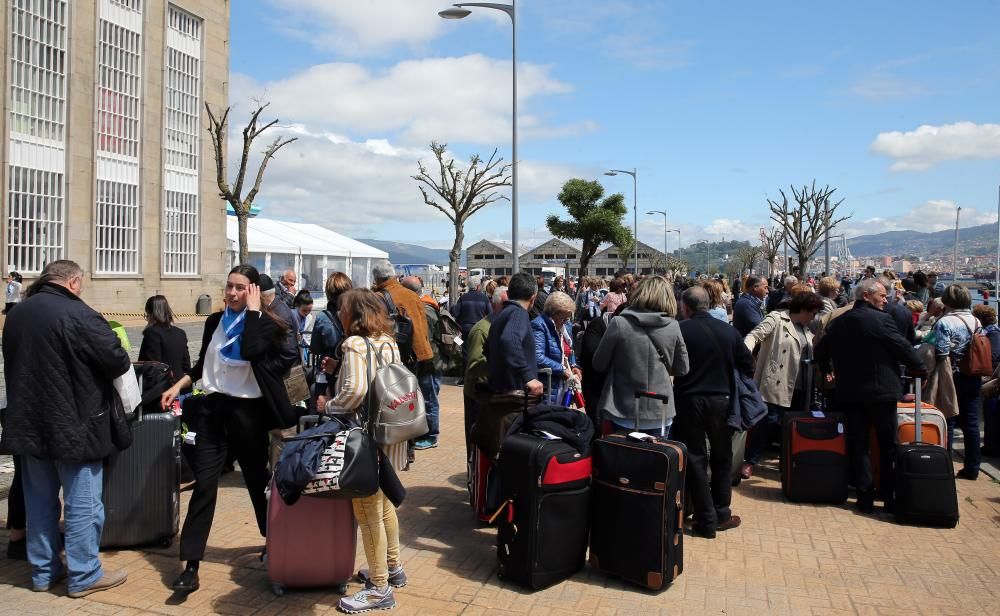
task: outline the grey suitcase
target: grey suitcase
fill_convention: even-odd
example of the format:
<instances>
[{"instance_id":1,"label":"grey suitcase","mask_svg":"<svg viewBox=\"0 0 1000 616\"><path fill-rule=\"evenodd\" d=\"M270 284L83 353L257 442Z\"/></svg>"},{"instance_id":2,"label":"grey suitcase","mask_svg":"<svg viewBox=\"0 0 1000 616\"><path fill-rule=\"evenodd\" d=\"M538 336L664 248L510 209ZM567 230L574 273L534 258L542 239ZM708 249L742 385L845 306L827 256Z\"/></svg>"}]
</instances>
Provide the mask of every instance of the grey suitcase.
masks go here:
<instances>
[{"instance_id":1,"label":"grey suitcase","mask_svg":"<svg viewBox=\"0 0 1000 616\"><path fill-rule=\"evenodd\" d=\"M103 493L105 520L100 548L121 548L155 544L165 547L170 545L179 528L179 484L181 468L181 436L180 419L168 412L144 414L133 426L133 443L129 448L114 456L104 470Z\"/></svg>"}]
</instances>

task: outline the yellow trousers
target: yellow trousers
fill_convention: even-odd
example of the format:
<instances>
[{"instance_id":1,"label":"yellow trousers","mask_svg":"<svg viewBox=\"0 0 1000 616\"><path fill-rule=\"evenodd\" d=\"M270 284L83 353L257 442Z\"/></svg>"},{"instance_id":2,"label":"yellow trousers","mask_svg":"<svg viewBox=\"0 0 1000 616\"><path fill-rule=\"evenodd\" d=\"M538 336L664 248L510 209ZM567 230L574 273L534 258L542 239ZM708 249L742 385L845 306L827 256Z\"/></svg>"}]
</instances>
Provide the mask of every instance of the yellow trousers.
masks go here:
<instances>
[{"instance_id":1,"label":"yellow trousers","mask_svg":"<svg viewBox=\"0 0 1000 616\"><path fill-rule=\"evenodd\" d=\"M399 565L399 527L395 507L380 490L371 496L352 500L352 506L360 528L363 545L370 571L369 576L373 583L380 588L384 588L388 583L388 570Z\"/></svg>"}]
</instances>

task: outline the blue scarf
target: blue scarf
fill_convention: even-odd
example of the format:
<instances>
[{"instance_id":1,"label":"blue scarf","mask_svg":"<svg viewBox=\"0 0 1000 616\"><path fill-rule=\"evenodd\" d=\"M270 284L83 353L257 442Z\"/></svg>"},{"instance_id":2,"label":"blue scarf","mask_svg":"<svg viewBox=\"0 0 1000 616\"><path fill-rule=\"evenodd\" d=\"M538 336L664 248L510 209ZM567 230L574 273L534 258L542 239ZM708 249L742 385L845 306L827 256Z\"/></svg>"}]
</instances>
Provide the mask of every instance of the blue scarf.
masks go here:
<instances>
[{"instance_id":1,"label":"blue scarf","mask_svg":"<svg viewBox=\"0 0 1000 616\"><path fill-rule=\"evenodd\" d=\"M221 320L221 324L224 330L226 341L219 346L218 350L224 362L229 363L244 363L245 361L241 353L241 340L245 323L246 309L238 313L226 307Z\"/></svg>"}]
</instances>

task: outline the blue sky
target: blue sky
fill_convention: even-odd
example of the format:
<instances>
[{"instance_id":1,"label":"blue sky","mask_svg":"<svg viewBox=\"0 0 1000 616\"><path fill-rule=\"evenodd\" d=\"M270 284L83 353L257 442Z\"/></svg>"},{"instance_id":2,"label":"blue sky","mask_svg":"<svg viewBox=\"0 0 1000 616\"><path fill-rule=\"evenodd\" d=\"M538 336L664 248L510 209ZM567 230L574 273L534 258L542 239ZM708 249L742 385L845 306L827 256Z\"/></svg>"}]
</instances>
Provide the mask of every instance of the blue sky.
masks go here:
<instances>
[{"instance_id":1,"label":"blue sky","mask_svg":"<svg viewBox=\"0 0 1000 616\"><path fill-rule=\"evenodd\" d=\"M573 176L601 180L608 192L623 192L632 207L631 177L603 177L607 168L637 168L640 240L662 243L662 217L645 216L646 210L666 208L671 227L680 227L685 245L702 238L754 239L768 218L765 197L810 181L836 186L852 219L844 226L849 236L897 229L940 230L954 224L955 205L962 206L962 226L995 222L1000 166L1000 39L996 35L1000 4L996 1L877 3L720 3L564 0L520 0L517 4L521 239L525 244L545 240L544 216L562 210L555 197L562 183ZM510 160L510 23L502 12L479 9L468 20L444 21L435 14L449 3L424 0L241 0L232 4L231 91L236 120L244 116L254 95L270 101L284 131L301 136L271 164L259 202L267 216L330 224L347 235L450 246L452 227L445 217L423 204L412 176L419 158L430 163L429 140L445 141L458 160L495 149ZM510 207L503 201L477 215L466 226L466 241L510 237Z\"/></svg>"}]
</instances>

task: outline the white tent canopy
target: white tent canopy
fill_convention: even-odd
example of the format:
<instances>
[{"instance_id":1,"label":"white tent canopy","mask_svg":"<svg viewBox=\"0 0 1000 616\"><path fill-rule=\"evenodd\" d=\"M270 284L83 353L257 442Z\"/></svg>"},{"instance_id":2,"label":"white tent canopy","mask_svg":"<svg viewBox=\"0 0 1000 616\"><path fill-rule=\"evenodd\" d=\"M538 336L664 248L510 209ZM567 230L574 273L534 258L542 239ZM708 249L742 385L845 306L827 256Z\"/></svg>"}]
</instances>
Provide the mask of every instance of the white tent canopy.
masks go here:
<instances>
[{"instance_id":1,"label":"white tent canopy","mask_svg":"<svg viewBox=\"0 0 1000 616\"><path fill-rule=\"evenodd\" d=\"M250 263L276 280L285 271L291 269L298 273L299 287L309 289L318 303L325 299L322 290L328 273L343 271L351 277L355 287L370 285L370 272L373 261L388 259L388 253L315 224L287 222L256 217L248 219L247 234ZM227 236L233 265L238 261L238 221L230 215L227 219Z\"/></svg>"}]
</instances>

